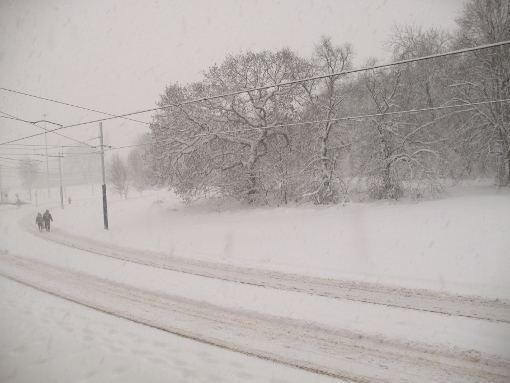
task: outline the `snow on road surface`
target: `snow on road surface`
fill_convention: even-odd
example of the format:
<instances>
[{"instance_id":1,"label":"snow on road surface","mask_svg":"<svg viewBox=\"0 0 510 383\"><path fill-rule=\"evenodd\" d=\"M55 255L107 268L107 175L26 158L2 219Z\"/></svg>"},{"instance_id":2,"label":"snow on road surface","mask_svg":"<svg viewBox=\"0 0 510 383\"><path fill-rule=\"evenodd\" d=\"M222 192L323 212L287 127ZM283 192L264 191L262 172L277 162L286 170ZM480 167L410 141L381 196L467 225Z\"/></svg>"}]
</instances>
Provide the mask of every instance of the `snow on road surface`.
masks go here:
<instances>
[{"instance_id":1,"label":"snow on road surface","mask_svg":"<svg viewBox=\"0 0 510 383\"><path fill-rule=\"evenodd\" d=\"M21 257L21 256L0 255L3 275L39 289L114 315L125 318L185 337L250 355L325 374L352 382L375 382L400 381L402 377L413 377L418 382L432 381L471 382L487 381L504 382L509 365L503 361L497 362L475 352L457 352L378 337L281 317L277 317L241 310L229 309L179 297L147 290L59 267Z\"/></svg>"},{"instance_id":2,"label":"snow on road surface","mask_svg":"<svg viewBox=\"0 0 510 383\"><path fill-rule=\"evenodd\" d=\"M370 211L363 206L322 209L303 208L218 211L225 208L204 211L204 207L185 208L156 196L110 203L111 231L101 231L97 201L79 201L63 210L52 209L55 222L52 232L39 234L20 211L2 211L1 229L5 236L1 243L0 272L3 276L102 311L178 335L230 350L314 372L314 379L337 378L341 381L370 382L374 381L453 382L506 381L510 378L509 269L507 228L510 214L509 196L487 195L407 205L371 205ZM355 244L354 254L362 245L345 235L350 223L366 221L363 241L366 252L356 261L349 252L349 243ZM267 377L253 377L251 368L244 366L252 381L272 381ZM292 370L292 381L314 381ZM338 250L338 237L332 234L332 229L343 234L342 249ZM404 258L404 251L428 244ZM261 233L268 237L267 243L256 243ZM392 230L379 223L392 221ZM415 217L414 227L409 226L410 217ZM308 253L315 247L319 253ZM433 267L440 258L440 267Z\"/></svg>"},{"instance_id":3,"label":"snow on road surface","mask_svg":"<svg viewBox=\"0 0 510 383\"><path fill-rule=\"evenodd\" d=\"M295 291L332 298L404 308L414 310L435 312L443 314L470 317L510 323L510 302L498 299L490 299L477 296L462 296L445 292L422 289L412 289L395 286L389 286L378 283L338 280L239 266L229 264L198 260L191 260L187 258L135 249L109 244L69 233L59 228L50 237L45 233L40 233L32 226L32 216L27 216L23 221L22 226L25 230L44 239L93 253L150 266L223 280L276 289Z\"/></svg>"},{"instance_id":4,"label":"snow on road surface","mask_svg":"<svg viewBox=\"0 0 510 383\"><path fill-rule=\"evenodd\" d=\"M2 328L0 339L0 381L22 383L44 382L61 383L77 382L98 383L121 383L216 382L220 383L263 382L293 383L298 382L328 383L339 382L333 378L278 364L191 340L88 308L0 277L0 302L2 306L0 317Z\"/></svg>"}]
</instances>

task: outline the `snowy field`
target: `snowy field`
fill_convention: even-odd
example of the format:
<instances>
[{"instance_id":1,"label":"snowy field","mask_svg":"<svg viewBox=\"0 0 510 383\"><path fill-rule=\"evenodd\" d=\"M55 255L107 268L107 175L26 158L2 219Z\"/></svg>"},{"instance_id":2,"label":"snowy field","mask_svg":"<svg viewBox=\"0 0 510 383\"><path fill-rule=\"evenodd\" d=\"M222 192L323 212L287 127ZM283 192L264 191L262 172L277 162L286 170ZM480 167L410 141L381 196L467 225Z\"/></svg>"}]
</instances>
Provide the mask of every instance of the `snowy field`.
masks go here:
<instances>
[{"instance_id":1,"label":"snowy field","mask_svg":"<svg viewBox=\"0 0 510 383\"><path fill-rule=\"evenodd\" d=\"M369 203L328 206L243 207L236 203L214 200L185 206L169 191L147 191L140 197L133 192L126 201L109 194L109 231L104 230L100 189L92 197L90 188L66 188L73 201L61 210L59 201L40 201L40 206L0 207L0 299L3 308L0 315L0 382L141 382L322 382L345 381L448 381L441 370L443 360L471 373L473 381L508 381L510 374L510 235L510 193L479 184L454 188L448 197L438 200ZM412 292L430 292L432 297L466 297L474 302L468 314L451 315L446 306L435 310L421 309L411 301L411 308L370 303L368 298L345 299L311 291L267 286L263 276L294 275L303 284L326 280ZM213 314L225 309L220 319L231 326L207 329L207 322L197 322L192 327L183 315L183 325L169 324L166 308L138 306L75 286L80 279L85 286L107 281L119 298L128 286L149 301L154 293L166 302L197 305ZM263 338L277 317L281 328L304 327L304 334L334 330L327 343L339 335L338 359L315 361L319 351L306 349L299 341L276 334L274 343ZM387 359L386 366L369 364L371 359L384 360L384 351L360 340L352 346L368 350L355 361L341 360L344 340L358 338L383 343L398 355L443 355L415 367ZM196 265L219 265L217 270L253 271L253 283L239 283L238 276L214 277L162 268L155 263L170 259L184 259ZM54 220L51 232L39 235L35 227L36 212L50 209ZM238 335L252 331L248 326L236 328L237 319L247 317L265 325L258 338ZM494 321L470 317L485 300L496 308ZM124 248L134 249L131 256L151 259L152 264L122 258ZM460 373L450 381L471 381ZM279 341L297 342L287 350ZM66 245L45 239L70 241ZM86 252L81 245L86 242L90 247Z\"/></svg>"}]
</instances>

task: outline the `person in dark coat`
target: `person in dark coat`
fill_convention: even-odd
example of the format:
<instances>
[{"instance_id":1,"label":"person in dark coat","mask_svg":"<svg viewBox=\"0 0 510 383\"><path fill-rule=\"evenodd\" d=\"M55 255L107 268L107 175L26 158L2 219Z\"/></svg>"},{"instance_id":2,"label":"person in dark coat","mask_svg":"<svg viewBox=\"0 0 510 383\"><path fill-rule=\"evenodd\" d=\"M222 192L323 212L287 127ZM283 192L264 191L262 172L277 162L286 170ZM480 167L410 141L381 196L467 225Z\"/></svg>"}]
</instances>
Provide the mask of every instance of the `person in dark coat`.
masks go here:
<instances>
[{"instance_id":1,"label":"person in dark coat","mask_svg":"<svg viewBox=\"0 0 510 383\"><path fill-rule=\"evenodd\" d=\"M50 215L49 210L46 210L43 216L43 218L45 226L46 231L50 231L50 221L53 221L51 214Z\"/></svg>"},{"instance_id":2,"label":"person in dark coat","mask_svg":"<svg viewBox=\"0 0 510 383\"><path fill-rule=\"evenodd\" d=\"M43 221L44 223L43 216L40 214L42 213L38 213L37 217L36 218L36 223L38 224L39 232L42 232L43 226Z\"/></svg>"}]
</instances>

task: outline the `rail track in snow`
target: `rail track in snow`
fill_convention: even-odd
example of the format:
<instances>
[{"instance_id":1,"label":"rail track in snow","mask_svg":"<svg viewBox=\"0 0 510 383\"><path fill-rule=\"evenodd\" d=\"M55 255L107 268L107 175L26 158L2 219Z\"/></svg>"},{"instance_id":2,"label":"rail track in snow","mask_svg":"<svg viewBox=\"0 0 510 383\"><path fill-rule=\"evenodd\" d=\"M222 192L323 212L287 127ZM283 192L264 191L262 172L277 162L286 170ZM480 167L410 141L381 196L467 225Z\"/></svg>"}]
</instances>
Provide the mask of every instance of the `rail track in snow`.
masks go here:
<instances>
[{"instance_id":1,"label":"rail track in snow","mask_svg":"<svg viewBox=\"0 0 510 383\"><path fill-rule=\"evenodd\" d=\"M26 257L0 252L0 276L19 282L42 291L94 309L183 337L275 362L337 378L343 381L359 383L408 382L422 383L435 382L464 383L486 382L505 383L510 377L510 362L503 360L488 358L474 351L462 351L400 340L388 339L382 336L360 333L290 318L280 317L239 309L230 309L173 295L148 290Z\"/></svg>"},{"instance_id":2,"label":"rail track in snow","mask_svg":"<svg viewBox=\"0 0 510 383\"><path fill-rule=\"evenodd\" d=\"M423 289L407 288L374 283L314 277L269 270L245 267L222 263L186 258L174 255L135 249L107 243L69 233L59 228L48 233L38 233L29 216L19 222L22 228L32 235L67 246L95 254L153 267L215 279L263 287L303 293L335 299L343 299L358 302L410 310L499 322L510 323L510 301L474 296L452 294L447 292Z\"/></svg>"}]
</instances>

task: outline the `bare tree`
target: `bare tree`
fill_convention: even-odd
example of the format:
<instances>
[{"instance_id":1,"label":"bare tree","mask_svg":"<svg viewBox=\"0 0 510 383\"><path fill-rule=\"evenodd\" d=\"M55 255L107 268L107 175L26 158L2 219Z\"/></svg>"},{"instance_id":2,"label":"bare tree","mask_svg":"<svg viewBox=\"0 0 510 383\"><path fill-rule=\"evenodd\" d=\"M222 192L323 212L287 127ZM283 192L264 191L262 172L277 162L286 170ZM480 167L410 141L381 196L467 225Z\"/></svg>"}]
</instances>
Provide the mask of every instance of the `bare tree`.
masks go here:
<instances>
[{"instance_id":1,"label":"bare tree","mask_svg":"<svg viewBox=\"0 0 510 383\"><path fill-rule=\"evenodd\" d=\"M366 183L369 196L374 199L399 199L407 192L413 196L420 196L427 190L433 195L441 192L440 174L434 163L442 160L442 154L438 146L443 139L435 137L434 127L440 118L434 114L424 115L414 115L398 114L399 111L419 107L416 89L409 82L408 74L403 66L391 69L375 71L361 75L360 80L366 91L364 98L365 112L376 115L362 126L366 133L357 148L359 157L358 169L362 181Z\"/></svg>"},{"instance_id":2,"label":"bare tree","mask_svg":"<svg viewBox=\"0 0 510 383\"><path fill-rule=\"evenodd\" d=\"M177 107L167 109L155 117L151 125L152 143L149 153L151 178L155 184L171 184L181 196L189 200L211 192L218 192L251 202L266 200L269 182L262 170L262 161L276 145L289 146L288 131L280 125L294 121L298 117L296 97L303 91L299 85L281 86L277 84L304 77L310 65L288 50L277 52L248 53L229 57L220 65L212 67L206 72L204 81L184 87L177 85L168 86L159 105L182 104ZM208 96L231 93L241 90L267 86L271 87L223 97L205 100ZM201 98L204 102L181 105L186 101Z\"/></svg>"},{"instance_id":3,"label":"bare tree","mask_svg":"<svg viewBox=\"0 0 510 383\"><path fill-rule=\"evenodd\" d=\"M128 171L127 167L124 162L119 156L118 154L114 154L111 161L108 166L108 176L109 180L113 185L113 190L118 193L120 197L124 196L126 199L129 191Z\"/></svg>"},{"instance_id":4,"label":"bare tree","mask_svg":"<svg viewBox=\"0 0 510 383\"><path fill-rule=\"evenodd\" d=\"M456 80L457 100L471 106L474 111L464 120L459 129L459 136L465 147L465 152L477 159L478 163L495 169L497 186L508 186L510 178L510 103L500 101L510 98L510 50L506 45L486 50L476 51L468 56L460 64ZM464 47L510 40L510 2L506 0L471 0L465 7L463 14L458 21L460 28L457 39L457 46ZM480 105L476 105L482 101L493 102Z\"/></svg>"},{"instance_id":5,"label":"bare tree","mask_svg":"<svg viewBox=\"0 0 510 383\"><path fill-rule=\"evenodd\" d=\"M342 86L346 81L346 76L329 76L318 82L306 83L301 84L307 91L303 93L307 98L307 108L303 118L312 121L320 121L306 127L309 133L308 142L310 147L306 165L303 171L307 174L306 185L303 191L306 198L321 204L339 202L339 189L337 184L342 182L336 163L341 154L338 145L342 138L338 126L339 122L335 120L343 113L342 106L347 98L347 94L342 91ZM335 46L329 37L323 37L320 42L315 48L312 60L317 75L331 75L350 68L351 63L352 51L350 44L346 44L342 46Z\"/></svg>"}]
</instances>

